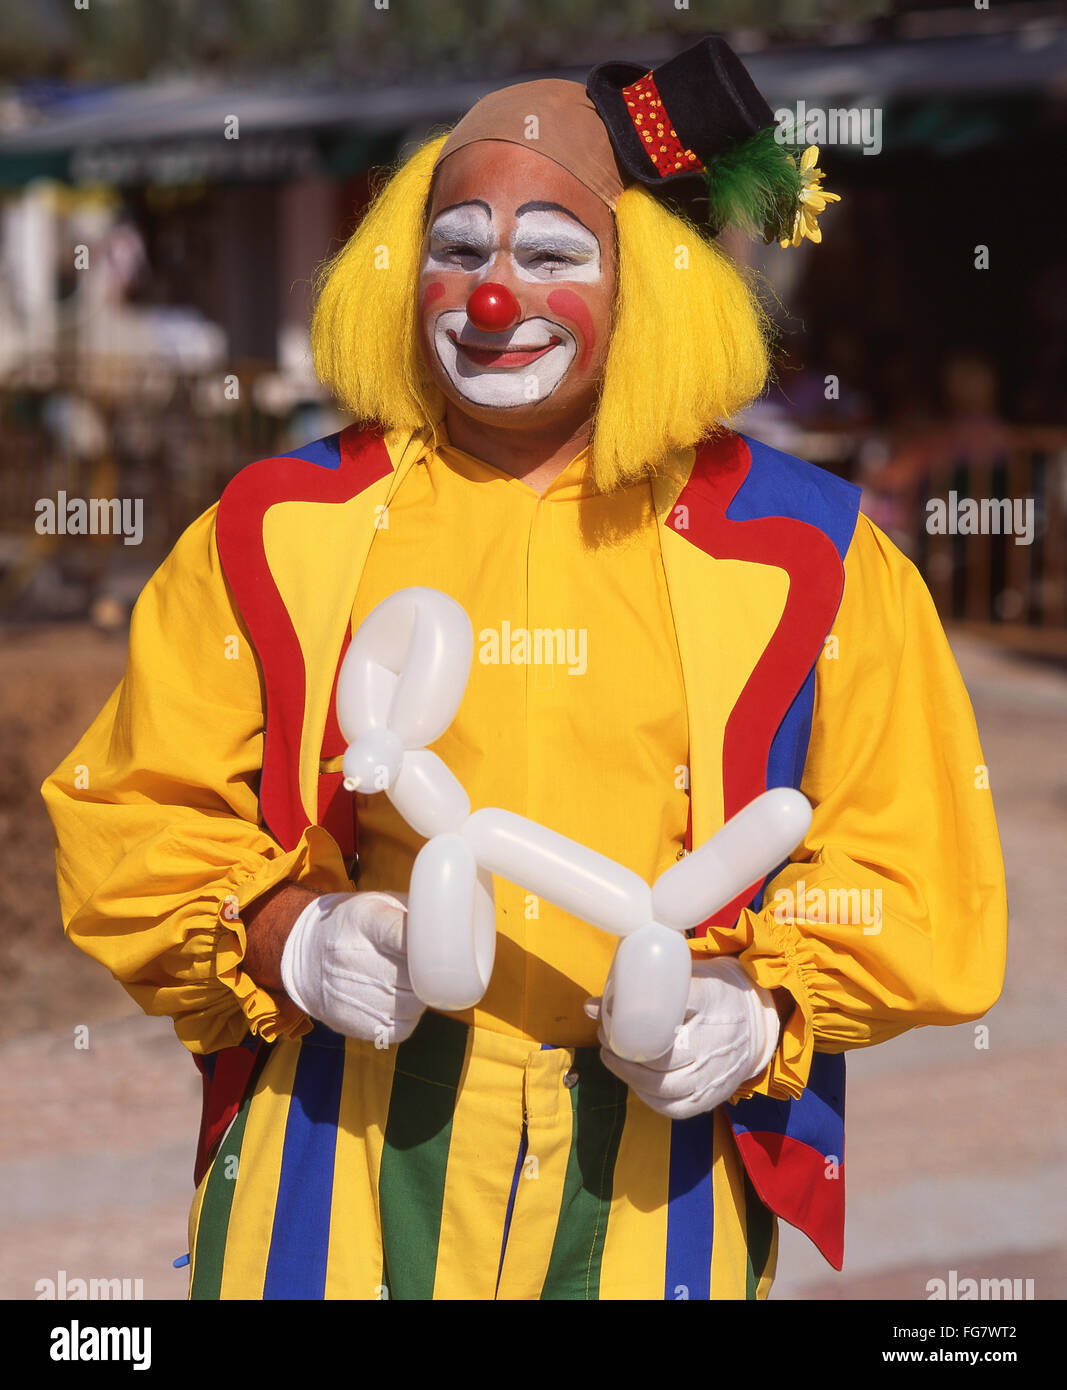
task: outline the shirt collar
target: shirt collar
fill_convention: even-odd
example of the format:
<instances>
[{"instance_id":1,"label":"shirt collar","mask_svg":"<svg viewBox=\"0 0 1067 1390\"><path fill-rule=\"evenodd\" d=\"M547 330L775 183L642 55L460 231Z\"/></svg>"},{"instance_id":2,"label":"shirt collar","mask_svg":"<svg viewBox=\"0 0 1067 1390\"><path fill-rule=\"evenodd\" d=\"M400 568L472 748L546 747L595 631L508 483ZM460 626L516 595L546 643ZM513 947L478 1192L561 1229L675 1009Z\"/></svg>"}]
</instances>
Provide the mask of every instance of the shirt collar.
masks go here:
<instances>
[{"instance_id":1,"label":"shirt collar","mask_svg":"<svg viewBox=\"0 0 1067 1390\"><path fill-rule=\"evenodd\" d=\"M571 501L599 495L593 484L590 451L589 445L575 455L557 477L540 494L526 482L452 444L448 437L445 421L441 420L426 441L420 455L420 460L438 459L453 472L470 481L482 483L497 480L523 492L532 498L550 501Z\"/></svg>"},{"instance_id":2,"label":"shirt collar","mask_svg":"<svg viewBox=\"0 0 1067 1390\"><path fill-rule=\"evenodd\" d=\"M525 482L451 444L448 437L446 422L443 418L432 426L415 433L411 441L417 452L414 462L426 462L435 457L454 473L473 482L499 481L512 486L535 500L540 495ZM688 447L673 451L653 478L643 481L645 486L651 484L655 509L662 523L689 477L694 461L695 449ZM564 501L600 496L592 482L590 446L585 446L540 496L547 500Z\"/></svg>"}]
</instances>

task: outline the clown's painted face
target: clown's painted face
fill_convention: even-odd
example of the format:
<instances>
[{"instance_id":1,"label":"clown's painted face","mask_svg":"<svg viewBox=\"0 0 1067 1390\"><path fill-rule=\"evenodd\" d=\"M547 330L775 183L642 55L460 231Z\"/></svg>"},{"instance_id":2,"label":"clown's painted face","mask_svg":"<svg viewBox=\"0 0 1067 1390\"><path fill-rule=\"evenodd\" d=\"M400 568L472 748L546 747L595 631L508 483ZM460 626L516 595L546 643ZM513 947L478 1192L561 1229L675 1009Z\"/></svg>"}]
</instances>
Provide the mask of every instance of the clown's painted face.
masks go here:
<instances>
[{"instance_id":1,"label":"clown's painted face","mask_svg":"<svg viewBox=\"0 0 1067 1390\"><path fill-rule=\"evenodd\" d=\"M461 412L483 420L506 418L515 425L592 413L607 351L615 283L614 221L609 208L568 172L539 154L503 142L479 142L451 154L437 170L424 240L419 296L422 349L438 387Z\"/></svg>"}]
</instances>

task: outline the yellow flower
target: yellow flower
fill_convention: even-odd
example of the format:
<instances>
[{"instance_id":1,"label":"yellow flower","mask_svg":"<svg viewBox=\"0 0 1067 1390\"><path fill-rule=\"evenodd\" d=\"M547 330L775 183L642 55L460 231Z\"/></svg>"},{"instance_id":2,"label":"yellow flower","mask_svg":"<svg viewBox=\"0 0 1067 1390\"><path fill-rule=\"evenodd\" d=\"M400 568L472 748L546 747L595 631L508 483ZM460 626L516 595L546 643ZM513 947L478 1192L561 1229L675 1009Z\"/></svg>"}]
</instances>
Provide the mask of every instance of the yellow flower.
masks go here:
<instances>
[{"instance_id":1,"label":"yellow flower","mask_svg":"<svg viewBox=\"0 0 1067 1390\"><path fill-rule=\"evenodd\" d=\"M820 150L815 146L809 146L804 151L800 161L801 187L799 201L791 237L783 238L780 243L783 248L799 246L803 238L807 237L815 243L821 242L822 236L816 220L829 203L841 201L840 196L823 189L820 185L826 174L816 166Z\"/></svg>"}]
</instances>

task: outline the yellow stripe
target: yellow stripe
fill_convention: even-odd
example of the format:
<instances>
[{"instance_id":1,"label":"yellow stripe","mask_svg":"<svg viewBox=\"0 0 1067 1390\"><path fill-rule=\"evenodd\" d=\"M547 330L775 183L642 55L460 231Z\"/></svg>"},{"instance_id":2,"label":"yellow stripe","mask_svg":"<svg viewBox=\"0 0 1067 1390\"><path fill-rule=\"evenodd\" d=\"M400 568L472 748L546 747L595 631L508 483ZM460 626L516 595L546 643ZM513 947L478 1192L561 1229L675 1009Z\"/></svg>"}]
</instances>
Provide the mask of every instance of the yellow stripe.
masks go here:
<instances>
[{"instance_id":1,"label":"yellow stripe","mask_svg":"<svg viewBox=\"0 0 1067 1390\"><path fill-rule=\"evenodd\" d=\"M712 558L675 530L661 530L662 554L683 671L687 705L690 714L690 786L692 790L693 848L699 847L723 825L722 752L726 722L779 623L788 596L789 578L786 571L774 566L739 560ZM715 613L715 641L708 641L708 610Z\"/></svg>"},{"instance_id":2,"label":"yellow stripe","mask_svg":"<svg viewBox=\"0 0 1067 1390\"><path fill-rule=\"evenodd\" d=\"M776 1273L778 1246L779 1220L775 1217L773 1227L773 1233L771 1247L765 1272L758 1284L756 1298L761 1301L767 1299Z\"/></svg>"},{"instance_id":3,"label":"yellow stripe","mask_svg":"<svg viewBox=\"0 0 1067 1390\"><path fill-rule=\"evenodd\" d=\"M382 1297L382 1248L378 1186L397 1048L377 1049L370 1043L347 1038L337 1137L325 1290L326 1300L373 1300Z\"/></svg>"},{"instance_id":4,"label":"yellow stripe","mask_svg":"<svg viewBox=\"0 0 1067 1390\"><path fill-rule=\"evenodd\" d=\"M669 1187L670 1121L652 1111L631 1093L628 1099L626 1120L615 1167L613 1194L601 1266L600 1299L662 1300L664 1295L664 1275L667 1235L667 1204Z\"/></svg>"},{"instance_id":5,"label":"yellow stripe","mask_svg":"<svg viewBox=\"0 0 1067 1390\"><path fill-rule=\"evenodd\" d=\"M744 1222L745 1197L742 1165L724 1108L720 1106L714 1113L714 1153L712 1178L714 1210L714 1229L711 1274L711 1296L713 1300L746 1300L747 1254L746 1232Z\"/></svg>"},{"instance_id":6,"label":"yellow stripe","mask_svg":"<svg viewBox=\"0 0 1067 1390\"><path fill-rule=\"evenodd\" d=\"M571 1147L573 1123L570 1091L562 1084L562 1076L573 1064L574 1050L559 1048L531 1054L527 1067L525 1094L529 1143L524 1171L519 1180L508 1242L498 1293L500 1300L538 1300L548 1269L556 1232Z\"/></svg>"},{"instance_id":7,"label":"yellow stripe","mask_svg":"<svg viewBox=\"0 0 1067 1390\"><path fill-rule=\"evenodd\" d=\"M383 505L391 478L389 474L346 503L286 502L274 504L264 516L263 535L266 557L286 610L299 618L295 628L308 677L301 735L300 786L305 812L313 823L317 822L317 794L322 731L327 719L334 667L350 622L352 602L374 534L375 507Z\"/></svg>"},{"instance_id":8,"label":"yellow stripe","mask_svg":"<svg viewBox=\"0 0 1067 1390\"><path fill-rule=\"evenodd\" d=\"M254 1092L246 1124L229 1223L220 1299L262 1300L268 1254L273 1225L287 1119L301 1043L282 1041L275 1044Z\"/></svg>"},{"instance_id":9,"label":"yellow stripe","mask_svg":"<svg viewBox=\"0 0 1067 1390\"><path fill-rule=\"evenodd\" d=\"M420 454L429 431L388 430L383 438L393 470L344 503L283 502L269 508L264 518L263 537L266 557L281 597L294 623L308 678L301 740L300 793L309 819L316 824L318 763L335 665L352 613L352 605L373 541L387 523L387 506Z\"/></svg>"},{"instance_id":10,"label":"yellow stripe","mask_svg":"<svg viewBox=\"0 0 1067 1390\"><path fill-rule=\"evenodd\" d=\"M189 1272L189 1293L191 1294L195 1269L197 1235L201 1211L210 1170L210 1165L197 1188L190 1211L188 1223Z\"/></svg>"},{"instance_id":11,"label":"yellow stripe","mask_svg":"<svg viewBox=\"0 0 1067 1390\"><path fill-rule=\"evenodd\" d=\"M434 1292L434 1299L492 1300L495 1296L498 1267L508 1199L521 1137L522 1099L522 1069L515 1063L529 1052L529 1045L479 1029L470 1029L461 1084L454 1113L443 1199Z\"/></svg>"}]
</instances>

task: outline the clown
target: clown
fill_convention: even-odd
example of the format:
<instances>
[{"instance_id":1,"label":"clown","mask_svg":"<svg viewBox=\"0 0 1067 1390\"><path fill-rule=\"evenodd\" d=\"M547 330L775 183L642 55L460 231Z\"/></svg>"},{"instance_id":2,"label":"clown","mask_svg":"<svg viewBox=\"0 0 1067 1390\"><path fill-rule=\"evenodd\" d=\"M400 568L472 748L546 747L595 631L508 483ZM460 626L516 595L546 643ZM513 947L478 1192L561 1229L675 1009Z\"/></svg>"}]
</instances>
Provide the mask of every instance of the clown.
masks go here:
<instances>
[{"instance_id":1,"label":"clown","mask_svg":"<svg viewBox=\"0 0 1067 1390\"><path fill-rule=\"evenodd\" d=\"M978 1018L996 999L1003 974L1006 912L999 844L971 708L928 594L913 568L859 512L856 488L728 429L768 377L765 322L747 284L712 239L727 224L788 243L819 232L813 216L830 202L812 156L775 145L772 114L722 40L707 40L657 69L606 64L587 83L530 82L491 95L402 165L321 277L311 336L316 368L357 422L290 455L250 464L182 538L136 605L125 681L43 791L57 830L60 896L69 937L108 967L148 1012L168 1014L204 1074L205 1106L190 1228L192 1298L764 1299L775 1270L779 1216L803 1228L837 1268L842 1264L844 1053L918 1025ZM597 1018L615 938L498 878L494 884L497 956L485 997L459 1014L425 1009L411 989L405 957L405 890L421 841L384 798L345 792L334 698L338 671L354 629L390 593L420 585L443 590L469 613L478 651L461 707L434 749L478 806L510 809L604 854L651 882L769 786L798 786L814 807L811 828L789 862L697 930L687 1017L668 1053L645 1064L612 1054ZM825 904L874 896L880 915L843 920ZM583 663L543 659L581 646Z\"/></svg>"}]
</instances>

